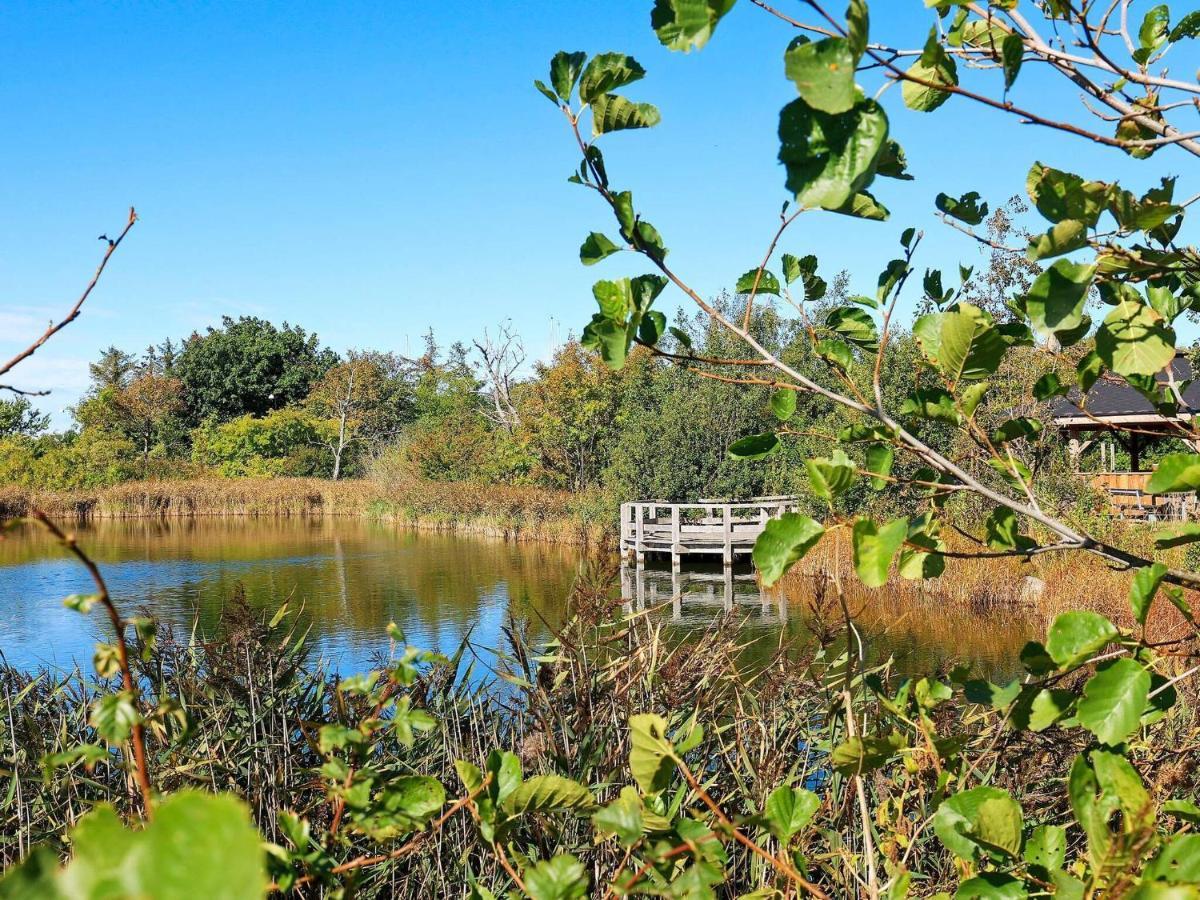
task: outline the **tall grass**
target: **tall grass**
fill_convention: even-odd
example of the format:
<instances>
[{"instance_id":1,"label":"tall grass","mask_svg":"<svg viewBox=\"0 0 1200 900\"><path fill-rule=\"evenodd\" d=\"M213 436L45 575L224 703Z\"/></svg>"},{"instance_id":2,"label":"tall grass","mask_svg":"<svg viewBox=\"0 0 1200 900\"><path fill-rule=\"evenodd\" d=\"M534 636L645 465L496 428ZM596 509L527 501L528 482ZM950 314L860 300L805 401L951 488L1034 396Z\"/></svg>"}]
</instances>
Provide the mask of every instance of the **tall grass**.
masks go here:
<instances>
[{"instance_id":1,"label":"tall grass","mask_svg":"<svg viewBox=\"0 0 1200 900\"><path fill-rule=\"evenodd\" d=\"M594 497L527 486L490 485L463 482L443 483L412 480L382 482L357 479L334 481L306 478L209 478L181 480L141 481L94 489L64 492L36 491L11 486L0 488L0 520L23 516L35 505L55 519L80 521L150 517L175 518L212 516L275 517L364 516L379 518L411 527L573 543L600 543L611 530L601 504Z\"/></svg>"},{"instance_id":2,"label":"tall grass","mask_svg":"<svg viewBox=\"0 0 1200 900\"><path fill-rule=\"evenodd\" d=\"M526 774L556 773L589 785L601 804L613 800L629 779L629 715L657 711L678 725L694 717L706 735L688 759L730 817L753 817L780 783L805 784L821 794L820 822L804 851L832 897L858 896L851 862L863 849L847 781L829 768L828 749L842 739L827 724L846 674L848 639L840 600L829 579L818 583L803 606L815 640L803 647L782 644L752 666L745 663L738 620L726 617L685 638L669 639L651 614L623 615L607 564L588 563L571 594L569 621L549 645L533 646L521 621L509 620L498 672L482 671L469 644L417 683L415 701L435 715L440 725L408 748L392 743L377 764L398 772L434 775L452 792L458 789L455 759L481 762L493 748L518 754ZM235 596L214 635L165 634L137 670L150 707L163 697L178 697L182 715L167 712L149 725L155 785L164 792L192 786L244 796L267 840L281 841L277 815L286 808L308 818L317 834L328 828L332 809L315 771L321 764L315 734L326 723L350 723L366 714L337 689L338 677L309 654L302 617L287 611L267 622ZM80 672L30 674L0 667L0 850L0 863L11 864L38 842L54 841L93 804L105 799L128 811L133 801L125 772L106 758L89 771L79 764L43 769L43 761L94 738L86 708L107 686ZM1080 740L1059 730L1036 734L1005 729L998 716L974 706L949 702L938 709L939 729L961 733L979 769L1045 820L1069 818L1060 779ZM361 872L356 896L459 896L469 873L499 894L507 878L468 816L454 817L412 856ZM935 772L921 770L904 787L879 771L865 782L883 842L877 850L893 863L903 858L918 875L922 896L953 885L957 872L925 822L940 799ZM1188 796L1200 785L1197 761L1170 751L1200 737L1194 695L1172 711L1161 746L1140 751L1137 762L1155 796ZM572 851L595 873L613 872L621 865L619 846L594 841L586 818L556 816L530 818L514 841L543 855ZM731 842L729 896L760 888L771 876L760 860ZM877 704L868 691L855 692L856 715L874 729ZM348 858L368 848L355 843L344 850ZM834 834L840 853L822 851ZM874 673L887 682L891 674L886 663Z\"/></svg>"}]
</instances>

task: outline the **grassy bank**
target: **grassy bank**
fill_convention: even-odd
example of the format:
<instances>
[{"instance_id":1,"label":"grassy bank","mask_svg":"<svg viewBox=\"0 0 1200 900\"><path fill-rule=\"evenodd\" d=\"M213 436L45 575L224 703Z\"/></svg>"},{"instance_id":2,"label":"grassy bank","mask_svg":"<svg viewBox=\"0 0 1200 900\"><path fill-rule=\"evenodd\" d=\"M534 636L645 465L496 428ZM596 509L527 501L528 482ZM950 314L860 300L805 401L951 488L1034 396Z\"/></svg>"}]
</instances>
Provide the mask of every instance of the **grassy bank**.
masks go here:
<instances>
[{"instance_id":1,"label":"grassy bank","mask_svg":"<svg viewBox=\"0 0 1200 900\"><path fill-rule=\"evenodd\" d=\"M0 488L0 519L23 516L36 506L55 519L74 521L155 517L176 518L209 516L258 517L370 516L408 527L570 543L597 543L605 540L607 529L601 506L590 497L532 487L412 481L385 484L359 479L338 481L304 478L204 478L200 479L140 481L93 489L59 492L10 487Z\"/></svg>"},{"instance_id":2,"label":"grassy bank","mask_svg":"<svg viewBox=\"0 0 1200 900\"><path fill-rule=\"evenodd\" d=\"M945 639L946 645L977 640L987 643L1004 641L1004 631L995 625L1017 620L1036 631L1042 631L1055 616L1074 609L1095 610L1125 627L1133 627L1129 596L1133 573L1113 566L1096 556L1078 551L1039 555L1027 560L1020 557L963 559L947 558L941 576L926 580L905 580L894 575L882 589L865 588L854 572L849 536L836 533L809 553L780 583L789 597L812 597L816 582L838 578L854 615L871 628L900 632L919 624L920 633ZM1119 545L1181 569L1193 567L1185 549L1154 551L1152 538L1163 526L1111 522L1112 538ZM1164 602L1156 606L1147 626L1149 634L1165 640L1177 636L1188 624L1174 607ZM946 536L952 552L979 552L980 548L955 535ZM1194 609L1200 602L1199 592L1184 592ZM980 656L981 647L963 647L965 656Z\"/></svg>"}]
</instances>

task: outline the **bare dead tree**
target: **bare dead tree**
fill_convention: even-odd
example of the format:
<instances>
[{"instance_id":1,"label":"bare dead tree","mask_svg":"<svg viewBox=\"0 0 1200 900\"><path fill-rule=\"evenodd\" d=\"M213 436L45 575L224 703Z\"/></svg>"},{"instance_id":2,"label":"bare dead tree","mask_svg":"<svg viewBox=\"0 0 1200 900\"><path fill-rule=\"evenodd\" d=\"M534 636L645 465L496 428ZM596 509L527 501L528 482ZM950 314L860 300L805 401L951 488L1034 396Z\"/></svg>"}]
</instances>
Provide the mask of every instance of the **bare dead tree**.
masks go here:
<instances>
[{"instance_id":1,"label":"bare dead tree","mask_svg":"<svg viewBox=\"0 0 1200 900\"><path fill-rule=\"evenodd\" d=\"M473 340L473 344L480 358L486 376L487 392L492 402L493 409L486 415L511 434L519 424L519 415L512 398L512 390L516 374L525 361L526 355L523 343L513 329L511 321L500 324L495 340L485 329L482 339Z\"/></svg>"}]
</instances>

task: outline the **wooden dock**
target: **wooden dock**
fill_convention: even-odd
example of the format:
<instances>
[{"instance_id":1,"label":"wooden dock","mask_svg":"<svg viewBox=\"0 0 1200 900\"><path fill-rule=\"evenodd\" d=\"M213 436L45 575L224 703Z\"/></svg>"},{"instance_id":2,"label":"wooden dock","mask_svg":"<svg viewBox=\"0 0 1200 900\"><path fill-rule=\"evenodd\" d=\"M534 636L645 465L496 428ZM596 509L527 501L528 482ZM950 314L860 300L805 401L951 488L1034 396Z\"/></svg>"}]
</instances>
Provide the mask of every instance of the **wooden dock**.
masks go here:
<instances>
[{"instance_id":1,"label":"wooden dock","mask_svg":"<svg viewBox=\"0 0 1200 900\"><path fill-rule=\"evenodd\" d=\"M725 566L731 566L737 556L749 555L758 537L770 519L797 509L795 497L765 497L743 502L700 500L693 503L672 503L661 501L641 501L622 503L621 508L621 552L624 560L635 560L639 567L644 565L647 554L669 557L673 568L677 569L685 556L720 556Z\"/></svg>"}]
</instances>

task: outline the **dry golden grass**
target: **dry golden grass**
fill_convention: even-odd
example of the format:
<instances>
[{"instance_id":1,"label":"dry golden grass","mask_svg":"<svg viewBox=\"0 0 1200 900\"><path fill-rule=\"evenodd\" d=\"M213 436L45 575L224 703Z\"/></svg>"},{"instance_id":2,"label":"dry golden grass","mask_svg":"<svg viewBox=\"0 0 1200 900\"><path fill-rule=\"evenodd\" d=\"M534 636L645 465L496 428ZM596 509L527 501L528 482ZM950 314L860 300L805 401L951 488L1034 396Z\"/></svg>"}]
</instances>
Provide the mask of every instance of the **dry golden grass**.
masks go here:
<instances>
[{"instance_id":1,"label":"dry golden grass","mask_svg":"<svg viewBox=\"0 0 1200 900\"><path fill-rule=\"evenodd\" d=\"M854 575L848 535L835 532L835 540L824 540L781 583L788 596L799 597L811 592L812 578L839 577L856 618L866 623L903 631L909 618L922 636L940 630L948 643L961 642L964 654L1005 640L1019 650L1015 634L1025 632L1040 636L1057 614L1078 609L1094 610L1127 628L1134 625L1128 600L1132 572L1113 568L1098 557L1082 552L1040 555L1027 562L1019 558L947 559L945 573L926 582L904 580L894 574L886 586L873 590L864 587ZM1155 604L1147 629L1153 638L1177 636L1184 619L1166 601ZM1193 608L1200 604L1200 594L1186 592ZM950 541L952 551L969 551L969 546Z\"/></svg>"},{"instance_id":2,"label":"dry golden grass","mask_svg":"<svg viewBox=\"0 0 1200 900\"><path fill-rule=\"evenodd\" d=\"M587 500L568 493L528 487L411 481L384 485L369 480L349 479L336 482L305 478L204 478L184 480L141 481L94 489L66 492L33 491L14 487L0 488L0 518L24 516L35 505L54 518L73 520L161 517L229 516L274 517L349 515L375 517L411 527L561 542L590 543L603 541L605 528L590 523Z\"/></svg>"}]
</instances>

